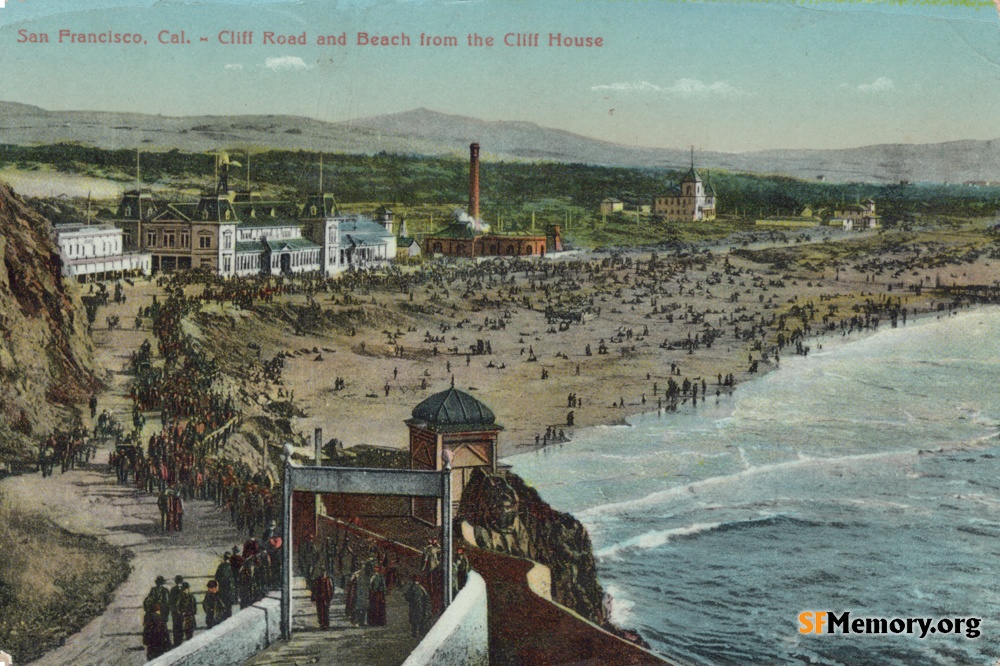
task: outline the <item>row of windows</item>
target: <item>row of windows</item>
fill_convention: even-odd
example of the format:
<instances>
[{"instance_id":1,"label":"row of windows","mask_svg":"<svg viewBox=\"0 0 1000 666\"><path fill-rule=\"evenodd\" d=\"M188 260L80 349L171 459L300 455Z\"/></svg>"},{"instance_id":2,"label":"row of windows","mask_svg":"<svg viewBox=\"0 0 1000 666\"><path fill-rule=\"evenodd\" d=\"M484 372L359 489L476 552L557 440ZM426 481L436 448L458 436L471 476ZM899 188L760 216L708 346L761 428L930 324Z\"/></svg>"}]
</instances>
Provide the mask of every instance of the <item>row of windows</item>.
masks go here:
<instances>
[{"instance_id":1,"label":"row of windows","mask_svg":"<svg viewBox=\"0 0 1000 666\"><path fill-rule=\"evenodd\" d=\"M100 243L100 253L97 252L97 241L89 241L61 244L68 258L93 257L115 255L121 253L121 247L120 242L116 239L111 241L102 240Z\"/></svg>"},{"instance_id":2,"label":"row of windows","mask_svg":"<svg viewBox=\"0 0 1000 666\"><path fill-rule=\"evenodd\" d=\"M480 252L487 256L500 256L501 252L508 256L515 256L519 254L518 247L512 244L505 247L492 244L485 247L480 247ZM468 256L469 252L475 250L464 243L457 244L449 244L448 247L449 254L456 256ZM526 256L534 255L536 248L529 244L524 246L521 252ZM442 243L438 242L433 244L431 252L435 253L443 253L443 248ZM544 245L538 245L537 250L540 255L545 254L545 249Z\"/></svg>"},{"instance_id":3,"label":"row of windows","mask_svg":"<svg viewBox=\"0 0 1000 666\"><path fill-rule=\"evenodd\" d=\"M301 231L294 227L281 227L279 228L269 227L261 228L239 229L239 240L244 241L256 240L261 238L276 239L289 239L301 237Z\"/></svg>"},{"instance_id":4,"label":"row of windows","mask_svg":"<svg viewBox=\"0 0 1000 666\"><path fill-rule=\"evenodd\" d=\"M171 248L190 248L190 233L185 231L180 232L178 245L178 235L172 231L146 231L146 246L150 248L156 247ZM198 239L198 249L213 249L213 237L210 232L200 232ZM232 249L232 232L227 231L223 235L223 249Z\"/></svg>"},{"instance_id":5,"label":"row of windows","mask_svg":"<svg viewBox=\"0 0 1000 666\"><path fill-rule=\"evenodd\" d=\"M291 253L289 261L292 268L305 265L311 265L319 263L319 253L317 249L312 251L300 252ZM282 256L288 256L280 254L274 254L272 257L272 268L280 268Z\"/></svg>"},{"instance_id":6,"label":"row of windows","mask_svg":"<svg viewBox=\"0 0 1000 666\"><path fill-rule=\"evenodd\" d=\"M245 255L241 256L237 256L237 270L241 271L246 270L258 270L260 267L260 255Z\"/></svg>"},{"instance_id":7,"label":"row of windows","mask_svg":"<svg viewBox=\"0 0 1000 666\"><path fill-rule=\"evenodd\" d=\"M273 255L271 260L272 268L277 269L281 269L282 259L283 256L288 256L289 266L294 268L300 266L315 265L319 263L319 251L317 250L302 252L296 252L289 255L277 254ZM261 255L257 254L251 255L238 255L236 261L237 271L255 270L259 270L261 266ZM226 257L226 262L228 266L228 257Z\"/></svg>"},{"instance_id":8,"label":"row of windows","mask_svg":"<svg viewBox=\"0 0 1000 666\"><path fill-rule=\"evenodd\" d=\"M340 263L362 263L375 260L384 259L384 253L375 251L375 248L360 248L355 250L340 250ZM384 246L380 249L384 249Z\"/></svg>"}]
</instances>

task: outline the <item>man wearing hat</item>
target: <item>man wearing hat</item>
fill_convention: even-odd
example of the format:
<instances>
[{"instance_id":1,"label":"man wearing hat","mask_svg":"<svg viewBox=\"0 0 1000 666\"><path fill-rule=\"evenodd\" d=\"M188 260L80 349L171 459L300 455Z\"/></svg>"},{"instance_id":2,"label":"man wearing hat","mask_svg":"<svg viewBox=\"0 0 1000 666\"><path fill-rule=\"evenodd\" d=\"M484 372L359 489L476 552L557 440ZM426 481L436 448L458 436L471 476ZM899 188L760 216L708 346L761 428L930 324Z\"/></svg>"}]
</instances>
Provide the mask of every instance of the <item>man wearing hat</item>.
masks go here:
<instances>
[{"instance_id":1,"label":"man wearing hat","mask_svg":"<svg viewBox=\"0 0 1000 666\"><path fill-rule=\"evenodd\" d=\"M183 582L181 591L178 596L177 607L177 614L181 620L183 640L192 640L196 624L196 620L197 604L188 582ZM181 643L177 642L174 644L178 645Z\"/></svg>"},{"instance_id":2,"label":"man wearing hat","mask_svg":"<svg viewBox=\"0 0 1000 666\"><path fill-rule=\"evenodd\" d=\"M175 585L170 589L167 606L168 611L172 621L173 637L173 645L176 647L182 643L184 634L183 619L178 609L178 604L183 588L183 577L180 575L175 575Z\"/></svg>"},{"instance_id":3,"label":"man wearing hat","mask_svg":"<svg viewBox=\"0 0 1000 666\"><path fill-rule=\"evenodd\" d=\"M207 585L207 589L203 600L202 605L206 618L206 627L210 629L225 618L228 608L223 601L221 597L219 583L215 580L210 580ZM223 564L228 568L228 563Z\"/></svg>"},{"instance_id":4,"label":"man wearing hat","mask_svg":"<svg viewBox=\"0 0 1000 666\"><path fill-rule=\"evenodd\" d=\"M143 603L144 612L151 613L153 605L158 605L162 613L168 606L168 591L164 586L166 579L162 576L157 576L155 580L155 585L147 595Z\"/></svg>"},{"instance_id":5,"label":"man wearing hat","mask_svg":"<svg viewBox=\"0 0 1000 666\"><path fill-rule=\"evenodd\" d=\"M231 556L227 551L223 556L223 561L217 568L215 574L215 581L218 589L217 590L220 610L216 617L219 622L227 618L231 617L232 611L231 606L237 602L236 577L230 562Z\"/></svg>"}]
</instances>

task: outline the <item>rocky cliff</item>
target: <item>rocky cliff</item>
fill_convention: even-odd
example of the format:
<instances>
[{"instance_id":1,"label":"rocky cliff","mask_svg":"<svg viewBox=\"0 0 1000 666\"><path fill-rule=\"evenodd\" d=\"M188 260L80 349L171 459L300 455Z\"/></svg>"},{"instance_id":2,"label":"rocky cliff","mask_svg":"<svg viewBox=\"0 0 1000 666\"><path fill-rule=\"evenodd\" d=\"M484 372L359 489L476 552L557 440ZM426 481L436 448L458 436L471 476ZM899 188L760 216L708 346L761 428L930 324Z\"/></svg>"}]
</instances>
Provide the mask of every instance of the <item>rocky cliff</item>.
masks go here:
<instances>
[{"instance_id":1,"label":"rocky cliff","mask_svg":"<svg viewBox=\"0 0 1000 666\"><path fill-rule=\"evenodd\" d=\"M60 275L60 259L50 234L51 224L14 193L6 183L0 182L0 356L0 462L32 455L38 437L70 424L75 414L70 405L84 401L99 383L93 372L93 353L79 291L74 284L65 284Z\"/></svg>"},{"instance_id":2,"label":"rocky cliff","mask_svg":"<svg viewBox=\"0 0 1000 666\"><path fill-rule=\"evenodd\" d=\"M555 510L518 476L508 472L487 474L478 469L473 472L464 490L457 518L472 525L478 547L492 550L536 561L550 567L552 599L609 631L644 646L645 642L633 631L623 630L611 624L604 603L604 592L599 582L589 536L584 526L572 515Z\"/></svg>"}]
</instances>

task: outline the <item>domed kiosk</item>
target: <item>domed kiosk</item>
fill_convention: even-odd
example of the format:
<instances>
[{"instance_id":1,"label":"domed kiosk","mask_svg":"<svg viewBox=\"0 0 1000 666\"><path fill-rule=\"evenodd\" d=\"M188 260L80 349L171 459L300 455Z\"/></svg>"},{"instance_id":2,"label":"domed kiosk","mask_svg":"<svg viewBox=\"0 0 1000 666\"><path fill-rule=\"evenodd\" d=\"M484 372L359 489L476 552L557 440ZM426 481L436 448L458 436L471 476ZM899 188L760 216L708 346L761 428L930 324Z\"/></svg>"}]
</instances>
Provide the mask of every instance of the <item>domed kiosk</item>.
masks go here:
<instances>
[{"instance_id":1,"label":"domed kiosk","mask_svg":"<svg viewBox=\"0 0 1000 666\"><path fill-rule=\"evenodd\" d=\"M503 429L490 408L471 395L452 386L447 390L434 394L417 405L412 411L412 418L406 421L410 431L410 468L417 470L443 470L446 457L450 457L452 470L452 502L456 509L473 469L482 468L494 473L497 468L497 444L499 432ZM439 525L440 517L434 500L413 499L413 516L427 523Z\"/></svg>"}]
</instances>

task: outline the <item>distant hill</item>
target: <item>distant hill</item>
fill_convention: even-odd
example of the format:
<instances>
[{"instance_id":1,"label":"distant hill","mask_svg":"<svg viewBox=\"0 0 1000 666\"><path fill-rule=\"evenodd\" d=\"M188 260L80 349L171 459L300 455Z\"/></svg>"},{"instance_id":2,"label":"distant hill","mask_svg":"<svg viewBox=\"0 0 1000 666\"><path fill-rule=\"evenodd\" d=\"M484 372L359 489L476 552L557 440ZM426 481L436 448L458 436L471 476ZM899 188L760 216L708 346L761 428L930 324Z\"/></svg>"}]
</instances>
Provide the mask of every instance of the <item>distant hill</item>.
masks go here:
<instances>
[{"instance_id":1,"label":"distant hill","mask_svg":"<svg viewBox=\"0 0 1000 666\"><path fill-rule=\"evenodd\" d=\"M50 111L19 103L0 102L0 143L27 145L74 141L109 149L143 147L153 150L172 149L195 152L223 148L255 147L294 150L359 153L381 152L434 155L466 155L469 142L479 141L486 159L538 160L634 167L684 167L689 158L686 150L637 147L618 144L521 121L487 121L422 109L333 123L289 115L189 116L179 117L131 113L72 111ZM701 168L784 175L811 180L821 177L830 182L925 182L1000 181L1000 140L968 141L914 145L886 144L839 150L774 150L739 153L708 152L697 155Z\"/></svg>"}]
</instances>

